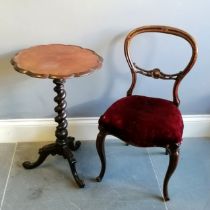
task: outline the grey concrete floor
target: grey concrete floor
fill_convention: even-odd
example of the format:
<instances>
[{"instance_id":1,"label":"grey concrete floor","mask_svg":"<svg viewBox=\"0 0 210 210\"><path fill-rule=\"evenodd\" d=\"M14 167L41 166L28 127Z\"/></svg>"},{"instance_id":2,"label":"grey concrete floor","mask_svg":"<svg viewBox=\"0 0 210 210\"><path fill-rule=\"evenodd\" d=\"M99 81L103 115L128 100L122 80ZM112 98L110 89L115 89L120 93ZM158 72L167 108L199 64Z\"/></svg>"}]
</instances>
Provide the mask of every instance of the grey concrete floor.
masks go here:
<instances>
[{"instance_id":1,"label":"grey concrete floor","mask_svg":"<svg viewBox=\"0 0 210 210\"><path fill-rule=\"evenodd\" d=\"M26 160L36 160L38 149L47 143L29 143L7 144L0 144L0 210L49 210L132 210L150 210L154 209L159 210L210 210L210 139L200 138L189 138L184 140L181 149L181 157L178 167L170 181L169 185L169 189L171 200L164 203L162 197L162 183L168 163L168 156L164 155L164 149L160 148L155 148L143 149L130 146L126 146L119 140L110 140L106 141L107 169L103 181L100 183L95 182L94 178L98 175L100 168L100 164L95 147L95 141L83 141L81 148L73 154L77 160L77 170L80 175L85 181L87 187L80 189L77 187L72 177L67 161L59 156L50 156L42 165L35 169L31 170L24 170L21 163Z\"/></svg>"}]
</instances>

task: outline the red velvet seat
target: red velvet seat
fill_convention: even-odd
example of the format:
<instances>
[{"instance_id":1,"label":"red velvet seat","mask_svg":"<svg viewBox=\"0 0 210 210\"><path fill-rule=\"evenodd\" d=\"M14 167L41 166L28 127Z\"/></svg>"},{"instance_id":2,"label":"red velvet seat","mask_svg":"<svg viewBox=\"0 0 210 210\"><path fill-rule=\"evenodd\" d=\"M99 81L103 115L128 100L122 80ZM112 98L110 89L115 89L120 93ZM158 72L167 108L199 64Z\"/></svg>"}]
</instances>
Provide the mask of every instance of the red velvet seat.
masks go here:
<instances>
[{"instance_id":1,"label":"red velvet seat","mask_svg":"<svg viewBox=\"0 0 210 210\"><path fill-rule=\"evenodd\" d=\"M182 116L178 108L180 101L178 95L178 90L180 83L193 66L197 58L197 47L195 42L191 35L184 31L176 28L165 26L145 26L143 27L137 28L131 31L127 36L124 43L124 51L127 62L131 72L132 82L127 92L127 96L118 100L110 106L100 118L99 121L99 132L96 141L97 152L98 152L101 162L101 170L99 175L96 179L97 181L101 181L105 173L106 165L106 160L104 147L104 143L106 135L110 134L122 140L128 144L140 147L164 147L169 155L169 165L164 179L163 188L163 195L165 201L169 200L168 189L168 183L171 176L175 170L178 163L179 155L179 148L182 142L183 126ZM130 52L130 44L134 37L143 33L148 33L150 32L163 33L181 37L189 43L192 49L192 55L189 62L185 68L177 73L173 74L169 74L163 73L160 69L156 68L151 70L146 70L140 67L131 59ZM168 100L137 95L132 95L134 87L136 86L137 74L140 74L157 79L170 80L174 80L173 94L173 100Z\"/></svg>"},{"instance_id":2,"label":"red velvet seat","mask_svg":"<svg viewBox=\"0 0 210 210\"><path fill-rule=\"evenodd\" d=\"M152 146L166 147L170 143L181 143L182 139L183 127L183 122L181 114L178 108L170 101L162 99L135 95L123 98L114 103L100 118L99 125L106 129L106 131L132 145L142 147L154 147Z\"/></svg>"}]
</instances>

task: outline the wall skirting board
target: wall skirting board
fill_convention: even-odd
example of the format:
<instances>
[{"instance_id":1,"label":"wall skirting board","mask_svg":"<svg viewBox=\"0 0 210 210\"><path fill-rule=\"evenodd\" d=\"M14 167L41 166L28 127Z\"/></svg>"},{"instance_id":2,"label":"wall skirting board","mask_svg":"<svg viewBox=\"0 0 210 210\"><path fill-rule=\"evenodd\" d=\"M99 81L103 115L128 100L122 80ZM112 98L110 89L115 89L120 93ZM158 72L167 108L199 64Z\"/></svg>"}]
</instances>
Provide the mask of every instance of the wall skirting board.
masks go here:
<instances>
[{"instance_id":1,"label":"wall skirting board","mask_svg":"<svg viewBox=\"0 0 210 210\"><path fill-rule=\"evenodd\" d=\"M50 141L55 141L55 136L54 136L56 124L53 119L49 118L44 119L14 119L0 120L0 143L19 142L29 142ZM88 117L86 118L69 118L67 119L69 123L68 129L70 135L76 137L77 140L95 140L96 136L98 132L98 117ZM210 137L210 115L183 115L184 123L185 126L184 131L184 137Z\"/></svg>"}]
</instances>

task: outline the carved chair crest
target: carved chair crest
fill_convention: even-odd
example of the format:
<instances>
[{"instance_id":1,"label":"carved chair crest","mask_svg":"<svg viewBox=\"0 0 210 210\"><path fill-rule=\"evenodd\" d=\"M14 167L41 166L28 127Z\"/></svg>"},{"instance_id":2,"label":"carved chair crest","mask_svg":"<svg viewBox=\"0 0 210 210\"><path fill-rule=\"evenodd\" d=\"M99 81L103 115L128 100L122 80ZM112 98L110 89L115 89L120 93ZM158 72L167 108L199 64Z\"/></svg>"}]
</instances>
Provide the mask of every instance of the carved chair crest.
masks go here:
<instances>
[{"instance_id":1,"label":"carved chair crest","mask_svg":"<svg viewBox=\"0 0 210 210\"><path fill-rule=\"evenodd\" d=\"M184 77L191 69L195 62L197 58L197 46L195 41L191 35L184 31L173 27L165 26L143 26L145 27L140 27L133 30L128 34L125 40L124 45L124 52L126 59L131 71L132 77L132 82L130 87L128 91L127 90L127 95L132 95L133 90L135 86L136 82L137 73L139 73L145 76L151 77L157 79L171 80L175 80L173 90L173 103L177 106L179 105L180 101L178 95L178 88L180 84L180 83ZM163 73L160 69L156 68L155 68L151 70L146 70L142 68L138 67L136 63L132 61L131 56L129 50L130 44L133 38L138 35L143 33L147 33L148 32L154 32L167 34L177 36L182 38L186 40L190 45L192 49L192 54L189 62L185 68L179 72L174 74L167 74Z\"/></svg>"}]
</instances>

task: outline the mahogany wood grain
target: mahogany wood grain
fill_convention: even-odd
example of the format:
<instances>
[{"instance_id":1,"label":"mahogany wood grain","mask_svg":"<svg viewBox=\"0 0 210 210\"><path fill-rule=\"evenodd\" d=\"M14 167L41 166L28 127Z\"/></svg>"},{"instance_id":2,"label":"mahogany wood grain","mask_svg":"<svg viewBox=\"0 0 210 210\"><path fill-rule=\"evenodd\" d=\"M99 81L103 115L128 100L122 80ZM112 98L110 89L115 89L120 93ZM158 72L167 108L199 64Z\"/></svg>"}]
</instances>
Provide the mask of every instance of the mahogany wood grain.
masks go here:
<instances>
[{"instance_id":1,"label":"mahogany wood grain","mask_svg":"<svg viewBox=\"0 0 210 210\"><path fill-rule=\"evenodd\" d=\"M21 51L15 55L11 62L14 66L15 70L33 77L43 78L60 79L64 79L70 77L77 77L82 75L87 74L101 67L103 59L93 51L89 49L82 48L78 46L71 45L55 44L51 44L47 45L41 45L28 48Z\"/></svg>"}]
</instances>

